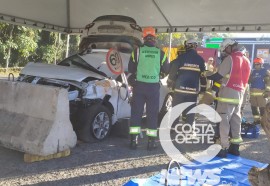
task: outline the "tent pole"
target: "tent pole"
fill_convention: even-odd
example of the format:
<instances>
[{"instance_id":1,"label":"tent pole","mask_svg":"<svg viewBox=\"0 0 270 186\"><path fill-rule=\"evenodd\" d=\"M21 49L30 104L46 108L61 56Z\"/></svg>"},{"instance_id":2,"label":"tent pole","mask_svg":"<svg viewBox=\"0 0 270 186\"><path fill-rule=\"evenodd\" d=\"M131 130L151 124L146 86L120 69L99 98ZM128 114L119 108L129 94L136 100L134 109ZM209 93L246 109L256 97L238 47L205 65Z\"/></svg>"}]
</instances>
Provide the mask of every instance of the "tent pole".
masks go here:
<instances>
[{"instance_id":1,"label":"tent pole","mask_svg":"<svg viewBox=\"0 0 270 186\"><path fill-rule=\"evenodd\" d=\"M67 13L66 11L67 15L67 25L68 31L66 45L66 59L69 55L69 48L70 44L69 46L70 34L69 35L70 31L70 0L66 0L66 7Z\"/></svg>"},{"instance_id":2,"label":"tent pole","mask_svg":"<svg viewBox=\"0 0 270 186\"><path fill-rule=\"evenodd\" d=\"M169 48L168 60L170 61L171 48L172 38L172 26L168 19L167 18L158 5L155 0L152 0L152 1L158 10L165 20L169 26L170 35Z\"/></svg>"},{"instance_id":3,"label":"tent pole","mask_svg":"<svg viewBox=\"0 0 270 186\"><path fill-rule=\"evenodd\" d=\"M70 0L66 0L66 9L67 13L66 11L67 17L67 27L70 31Z\"/></svg>"},{"instance_id":4,"label":"tent pole","mask_svg":"<svg viewBox=\"0 0 270 186\"><path fill-rule=\"evenodd\" d=\"M171 56L171 52L172 38L172 32L169 33L170 38L168 39L170 39L169 42L169 48L168 59L169 63L171 59L170 60Z\"/></svg>"},{"instance_id":5,"label":"tent pole","mask_svg":"<svg viewBox=\"0 0 270 186\"><path fill-rule=\"evenodd\" d=\"M69 42L70 38L70 34L67 34L66 48L66 59L69 55L69 45L70 47Z\"/></svg>"},{"instance_id":6,"label":"tent pole","mask_svg":"<svg viewBox=\"0 0 270 186\"><path fill-rule=\"evenodd\" d=\"M170 30L172 30L172 26L167 18L158 5L155 1L156 0L152 0L152 1L158 10L166 21L170 28Z\"/></svg>"}]
</instances>

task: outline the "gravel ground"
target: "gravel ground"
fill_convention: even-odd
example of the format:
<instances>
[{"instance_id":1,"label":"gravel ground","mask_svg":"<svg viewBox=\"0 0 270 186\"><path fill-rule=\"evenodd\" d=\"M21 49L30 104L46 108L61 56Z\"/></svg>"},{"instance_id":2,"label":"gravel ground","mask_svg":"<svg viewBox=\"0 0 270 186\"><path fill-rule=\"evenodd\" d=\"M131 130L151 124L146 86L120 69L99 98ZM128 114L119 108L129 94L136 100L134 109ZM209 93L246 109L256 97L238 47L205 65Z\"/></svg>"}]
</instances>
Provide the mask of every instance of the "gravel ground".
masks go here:
<instances>
[{"instance_id":1,"label":"gravel ground","mask_svg":"<svg viewBox=\"0 0 270 186\"><path fill-rule=\"evenodd\" d=\"M153 153L146 150L146 142L141 143L137 151L129 150L128 147L128 140L126 139L114 137L112 137L102 142L89 144L83 143L78 144L72 151L71 155L68 157L33 163L23 163L23 153L3 148L0 148L1 153L0 158L1 169L0 172L0 185L122 185L127 182L132 178L139 177L145 177L150 176L165 167L169 159L163 152L161 148Z\"/></svg>"},{"instance_id":2,"label":"gravel ground","mask_svg":"<svg viewBox=\"0 0 270 186\"><path fill-rule=\"evenodd\" d=\"M56 159L32 163L23 163L23 153L0 147L0 185L85 185L122 185L133 178L143 178L151 176L157 173L162 169L164 169L169 161L169 158L160 147L155 151L150 152L146 150L146 138L140 139L140 145L136 151L128 149L128 139L118 137L114 135L101 142L89 143L78 143L76 147L72 149L70 156L63 158ZM263 132L258 139L244 139L244 143L241 147L241 156L247 158L266 163L269 163L270 151L270 144ZM245 111L245 115L250 116L250 111ZM197 153L196 149L192 148L192 153Z\"/></svg>"}]
</instances>

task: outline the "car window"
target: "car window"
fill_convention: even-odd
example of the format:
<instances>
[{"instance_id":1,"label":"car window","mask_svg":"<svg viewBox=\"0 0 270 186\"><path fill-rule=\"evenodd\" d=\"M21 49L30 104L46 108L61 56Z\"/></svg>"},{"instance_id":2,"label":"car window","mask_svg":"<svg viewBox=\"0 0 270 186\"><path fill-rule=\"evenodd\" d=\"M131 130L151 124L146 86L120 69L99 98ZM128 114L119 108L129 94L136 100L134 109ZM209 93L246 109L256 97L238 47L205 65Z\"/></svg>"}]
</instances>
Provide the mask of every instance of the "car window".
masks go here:
<instances>
[{"instance_id":1,"label":"car window","mask_svg":"<svg viewBox=\"0 0 270 186\"><path fill-rule=\"evenodd\" d=\"M84 63L86 63L83 59L76 55L74 55L70 57L65 59L59 63L57 64L63 66L68 66L73 67L71 66L75 67L73 66L78 67L83 67L87 68Z\"/></svg>"},{"instance_id":2,"label":"car window","mask_svg":"<svg viewBox=\"0 0 270 186\"><path fill-rule=\"evenodd\" d=\"M82 52L86 50L92 49L95 48L100 49L104 49L117 48L119 52L126 53L131 53L134 49L142 44L141 41L134 37L128 36L118 36L105 35L101 36L92 36L84 37L81 42L79 47L79 51Z\"/></svg>"}]
</instances>

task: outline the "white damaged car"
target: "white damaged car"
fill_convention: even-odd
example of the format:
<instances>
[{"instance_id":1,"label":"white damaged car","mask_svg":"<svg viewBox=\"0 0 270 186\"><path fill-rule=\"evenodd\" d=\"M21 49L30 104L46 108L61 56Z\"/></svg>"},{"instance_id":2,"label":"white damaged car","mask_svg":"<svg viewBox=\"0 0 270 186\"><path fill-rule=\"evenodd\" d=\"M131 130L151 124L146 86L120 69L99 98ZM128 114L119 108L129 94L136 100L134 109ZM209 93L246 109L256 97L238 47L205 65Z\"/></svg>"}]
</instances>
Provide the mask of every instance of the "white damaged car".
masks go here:
<instances>
[{"instance_id":1,"label":"white damaged car","mask_svg":"<svg viewBox=\"0 0 270 186\"><path fill-rule=\"evenodd\" d=\"M125 73L127 76L127 80L129 80L127 72L120 75L113 74L106 63L106 55L111 47L116 47L122 59L124 73L128 68L128 64L131 52L136 47L142 43L138 38L130 36L88 36L83 38L80 47L80 53L69 57L65 59L56 65L40 63L28 63L21 71L17 81L26 82L34 84L54 86L63 88L68 91L70 106L70 119L78 138L84 141L90 141L93 137L99 140L106 138L109 135L112 125L116 124L118 120L125 118L129 118L131 113L130 100L132 97L132 88L121 81L126 78ZM172 98L169 90L166 85L166 79L161 79L160 108L160 113L163 115L171 106L171 102Z\"/></svg>"},{"instance_id":2,"label":"white damaged car","mask_svg":"<svg viewBox=\"0 0 270 186\"><path fill-rule=\"evenodd\" d=\"M132 95L131 88L125 86L122 82L121 75L116 75L112 74L106 64L105 59L108 50L100 49L93 49L91 52L84 55L74 55L64 60L57 65L38 63L28 63L22 71L18 79L18 81L26 82L36 84L55 86L67 89L69 94L70 108L70 119L79 139L86 141L91 140L91 135L100 140L105 138L108 135L111 128L119 119L130 117L131 109L128 94ZM166 86L166 80L162 78L161 83L165 86L161 86L160 107L161 113L165 113L171 106L171 97L169 93L169 89ZM127 68L130 54L120 53L122 58L125 70Z\"/></svg>"}]
</instances>

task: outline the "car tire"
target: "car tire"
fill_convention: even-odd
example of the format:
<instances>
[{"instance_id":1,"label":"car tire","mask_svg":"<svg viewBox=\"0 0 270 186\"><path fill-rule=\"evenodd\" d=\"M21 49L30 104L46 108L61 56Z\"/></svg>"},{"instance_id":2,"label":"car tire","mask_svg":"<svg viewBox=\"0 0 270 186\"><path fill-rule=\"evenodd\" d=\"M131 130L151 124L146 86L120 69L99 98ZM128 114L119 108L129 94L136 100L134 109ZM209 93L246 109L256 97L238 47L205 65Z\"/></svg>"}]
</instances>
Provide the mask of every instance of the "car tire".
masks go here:
<instances>
[{"instance_id":1,"label":"car tire","mask_svg":"<svg viewBox=\"0 0 270 186\"><path fill-rule=\"evenodd\" d=\"M92 141L93 138L97 140L103 140L108 137L109 134L111 129L112 123L112 115L109 109L104 106L105 105L99 104L97 104L84 109L83 109L80 115L81 115L79 120L81 128L77 133L78 139L82 140L83 141L88 142Z\"/></svg>"},{"instance_id":2,"label":"car tire","mask_svg":"<svg viewBox=\"0 0 270 186\"><path fill-rule=\"evenodd\" d=\"M163 104L159 113L159 126L162 120L165 115L169 110L170 109L172 108L172 96L171 94L167 94L167 95L164 100Z\"/></svg>"}]
</instances>

